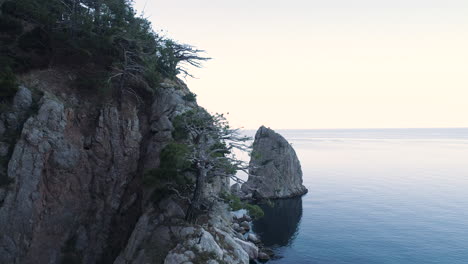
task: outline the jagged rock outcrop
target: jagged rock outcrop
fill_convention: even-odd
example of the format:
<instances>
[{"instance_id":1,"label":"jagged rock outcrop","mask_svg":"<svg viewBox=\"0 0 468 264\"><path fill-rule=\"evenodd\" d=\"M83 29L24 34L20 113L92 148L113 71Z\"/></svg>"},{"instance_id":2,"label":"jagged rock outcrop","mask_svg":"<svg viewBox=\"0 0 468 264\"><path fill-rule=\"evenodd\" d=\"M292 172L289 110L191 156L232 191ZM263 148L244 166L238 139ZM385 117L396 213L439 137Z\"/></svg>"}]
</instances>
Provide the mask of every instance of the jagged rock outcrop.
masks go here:
<instances>
[{"instance_id":1,"label":"jagged rock outcrop","mask_svg":"<svg viewBox=\"0 0 468 264\"><path fill-rule=\"evenodd\" d=\"M271 129L261 126L256 133L253 147L252 156L250 162L250 168L248 181L242 185L242 192L248 196L252 196L259 199L268 198L272 199L279 198L285 198L303 195L308 191L303 185L301 165L293 148L285 138Z\"/></svg>"},{"instance_id":2,"label":"jagged rock outcrop","mask_svg":"<svg viewBox=\"0 0 468 264\"><path fill-rule=\"evenodd\" d=\"M22 125L26 119L29 111L32 107L33 100L31 91L24 86L20 86L12 101L11 107L6 107L3 104L0 114L0 186L6 184L10 181L7 171L8 161L12 153L13 148ZM0 188L0 204L2 204L5 198L6 192Z\"/></svg>"},{"instance_id":3,"label":"jagged rock outcrop","mask_svg":"<svg viewBox=\"0 0 468 264\"><path fill-rule=\"evenodd\" d=\"M14 182L7 187L7 193L0 210L0 263L55 263L60 261L65 244L69 241L75 241L76 252L80 255L79 259L87 263L93 263L102 258L112 229L111 224L124 201L124 195L137 170L142 138L136 108L131 106L122 111L113 106L104 107L99 111L95 127L80 127L81 116L77 115L76 108L65 107L65 102L47 93L39 102L38 114L32 114L23 125L20 135L8 164L8 176ZM83 134L83 129L93 130L89 135Z\"/></svg>"},{"instance_id":4,"label":"jagged rock outcrop","mask_svg":"<svg viewBox=\"0 0 468 264\"><path fill-rule=\"evenodd\" d=\"M20 78L21 86L9 111L0 114L0 157L6 161L5 172L11 181L0 183L0 263L18 264L41 263L113 263L117 264L162 263L182 263L169 259L181 250L193 250L192 246L211 257L214 250L218 260L228 263L248 263L249 256L241 246L233 240L234 232L230 227L229 218L222 215L228 208L221 208L201 225L190 226L184 221L185 211L184 204L175 197L168 197L155 205L149 202L149 195L144 187L142 177L145 171L159 166L161 150L172 140L172 121L175 116L199 106L194 102L183 99L190 92L182 82L166 80L154 94L142 99L132 93L117 100L111 98L104 102L99 96L72 88L73 72L50 69L28 73ZM205 193L216 194L229 189L229 179L214 178L206 187ZM192 238L202 234L204 238L204 246L192 245ZM35 100L30 86L41 92ZM188 253L188 259L195 260L192 254ZM14 136L7 141L6 134Z\"/></svg>"},{"instance_id":5,"label":"jagged rock outcrop","mask_svg":"<svg viewBox=\"0 0 468 264\"><path fill-rule=\"evenodd\" d=\"M203 226L199 225L188 225L184 222L178 206L174 201L163 200L158 204L158 211L150 207L140 218L128 242L127 247L123 250L114 263L115 264L160 263L168 264L197 263L210 263L245 264L249 263L249 255L243 247L243 243L249 244L254 251L255 246L251 243L243 241L242 243L238 242L234 230L230 227L231 217L227 214L228 210L224 204L217 203L210 214L209 219Z\"/></svg>"},{"instance_id":6,"label":"jagged rock outcrop","mask_svg":"<svg viewBox=\"0 0 468 264\"><path fill-rule=\"evenodd\" d=\"M228 212L226 205L217 204L210 214L210 220L204 227L198 226L179 229L180 242L175 248L170 251L163 264L177 264L190 262L195 263L210 263L214 264L219 263L245 264L249 263L249 252L243 247L243 243L247 243L256 249L256 246L249 242L244 241L239 242L230 226L231 218Z\"/></svg>"}]
</instances>

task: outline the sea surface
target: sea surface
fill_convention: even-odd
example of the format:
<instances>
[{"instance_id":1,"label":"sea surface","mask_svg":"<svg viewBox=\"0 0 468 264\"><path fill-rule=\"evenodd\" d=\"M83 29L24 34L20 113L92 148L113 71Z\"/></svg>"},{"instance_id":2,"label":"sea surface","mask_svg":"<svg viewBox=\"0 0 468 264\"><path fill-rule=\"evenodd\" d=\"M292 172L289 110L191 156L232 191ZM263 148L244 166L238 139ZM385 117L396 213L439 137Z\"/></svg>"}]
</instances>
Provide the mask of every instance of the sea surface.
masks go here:
<instances>
[{"instance_id":1,"label":"sea surface","mask_svg":"<svg viewBox=\"0 0 468 264\"><path fill-rule=\"evenodd\" d=\"M273 248L280 258L268 263L297 264L315 263L320 264L382 264L468 264L468 129L348 129L344 130L278 130L294 147L301 162L304 175L304 184L310 192L301 198L277 201L274 207L264 206L265 217L255 222L253 230L260 234L265 244Z\"/></svg>"}]
</instances>

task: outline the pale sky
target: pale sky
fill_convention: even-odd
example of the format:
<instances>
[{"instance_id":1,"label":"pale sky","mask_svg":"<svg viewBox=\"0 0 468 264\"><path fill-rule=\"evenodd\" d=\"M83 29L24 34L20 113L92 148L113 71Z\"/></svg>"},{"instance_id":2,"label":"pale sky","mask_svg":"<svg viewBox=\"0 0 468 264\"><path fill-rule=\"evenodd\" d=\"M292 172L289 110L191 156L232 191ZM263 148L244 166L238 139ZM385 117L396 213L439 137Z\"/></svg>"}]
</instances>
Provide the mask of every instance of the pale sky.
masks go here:
<instances>
[{"instance_id":1,"label":"pale sky","mask_svg":"<svg viewBox=\"0 0 468 264\"><path fill-rule=\"evenodd\" d=\"M219 0L135 0L135 6L140 12L147 2L143 15L151 20L155 29L164 29L169 37L205 50L212 60L205 63L203 68L190 70L198 79L186 79L190 89L198 95L198 103L212 112L229 113L228 117L232 125L252 129L265 125L275 129L342 128L453 127L468 127L468 0L237 0L233 1Z\"/></svg>"}]
</instances>

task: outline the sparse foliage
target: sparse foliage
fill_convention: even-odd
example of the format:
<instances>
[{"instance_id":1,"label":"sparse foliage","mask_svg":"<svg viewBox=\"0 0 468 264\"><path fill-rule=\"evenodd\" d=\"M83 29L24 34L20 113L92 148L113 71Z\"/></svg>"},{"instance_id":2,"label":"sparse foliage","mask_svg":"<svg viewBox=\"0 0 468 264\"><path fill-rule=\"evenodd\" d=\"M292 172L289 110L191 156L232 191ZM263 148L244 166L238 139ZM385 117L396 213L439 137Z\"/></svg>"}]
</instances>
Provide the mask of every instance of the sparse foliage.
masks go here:
<instances>
[{"instance_id":1,"label":"sparse foliage","mask_svg":"<svg viewBox=\"0 0 468 264\"><path fill-rule=\"evenodd\" d=\"M239 197L238 197L233 194L225 193L222 197L225 201L225 202L229 204L231 210L235 211L243 209L247 210L250 216L256 219L260 218L264 216L264 212L261 208L260 206L248 203L248 202L241 201Z\"/></svg>"},{"instance_id":2,"label":"sparse foliage","mask_svg":"<svg viewBox=\"0 0 468 264\"><path fill-rule=\"evenodd\" d=\"M159 168L147 171L144 176L144 181L147 186L151 186L155 188L153 195L153 200L157 201L169 192L175 193L179 196L181 196L188 191L190 191L192 180L187 172L191 171L191 165L187 158L189 153L188 147L184 144L172 142L165 147L162 151L160 161L161 164Z\"/></svg>"},{"instance_id":3,"label":"sparse foliage","mask_svg":"<svg viewBox=\"0 0 468 264\"><path fill-rule=\"evenodd\" d=\"M204 197L204 191L208 182L215 177L227 177L239 182L241 181L236 175L237 170L242 170L247 171L248 165L244 162L238 159L233 152L234 148L244 151L250 150L246 143L250 138L240 135L238 129L232 129L229 125L225 117L221 114L211 115L203 109L199 108L179 115L173 120L174 130L173 135L174 139L187 145L189 151L186 158L190 163L195 175L195 187L192 197L190 198L191 202L187 215L187 220L193 221L204 206L207 201L207 197Z\"/></svg>"},{"instance_id":4,"label":"sparse foliage","mask_svg":"<svg viewBox=\"0 0 468 264\"><path fill-rule=\"evenodd\" d=\"M209 59L199 55L203 51L161 36L152 30L151 24L147 19L136 16L130 0L8 0L0 2L1 7L0 16L0 28L5 36L0 39L0 53L9 55L15 61L11 65L14 71L25 71L32 68L43 67L60 64L79 66L87 65L99 71L108 71L107 81L120 90L125 86L134 86L146 88L154 88L158 85L161 78L174 78L178 75L191 76L186 67L190 66L201 67L200 62Z\"/></svg>"},{"instance_id":5,"label":"sparse foliage","mask_svg":"<svg viewBox=\"0 0 468 264\"><path fill-rule=\"evenodd\" d=\"M183 99L186 101L191 102L195 102L196 100L196 94L195 94L191 92L189 92L189 93L183 96Z\"/></svg>"}]
</instances>

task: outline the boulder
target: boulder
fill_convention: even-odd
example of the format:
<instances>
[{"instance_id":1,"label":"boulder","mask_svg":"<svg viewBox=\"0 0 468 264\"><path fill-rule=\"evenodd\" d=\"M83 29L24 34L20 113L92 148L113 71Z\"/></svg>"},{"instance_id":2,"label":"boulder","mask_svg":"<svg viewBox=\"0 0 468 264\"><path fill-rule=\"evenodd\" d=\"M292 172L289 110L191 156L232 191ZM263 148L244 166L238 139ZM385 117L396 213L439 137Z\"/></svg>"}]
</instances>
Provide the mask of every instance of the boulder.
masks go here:
<instances>
[{"instance_id":1,"label":"boulder","mask_svg":"<svg viewBox=\"0 0 468 264\"><path fill-rule=\"evenodd\" d=\"M252 219L249 215L245 214L244 214L241 219L238 220L242 222L244 221L251 222L252 220Z\"/></svg>"},{"instance_id":2,"label":"boulder","mask_svg":"<svg viewBox=\"0 0 468 264\"><path fill-rule=\"evenodd\" d=\"M258 258L261 262L265 262L269 260L270 260L270 256L264 252L260 252L258 256Z\"/></svg>"},{"instance_id":3,"label":"boulder","mask_svg":"<svg viewBox=\"0 0 468 264\"><path fill-rule=\"evenodd\" d=\"M233 229L237 231L238 229L239 231L240 225L238 223L234 223L232 226Z\"/></svg>"},{"instance_id":4,"label":"boulder","mask_svg":"<svg viewBox=\"0 0 468 264\"><path fill-rule=\"evenodd\" d=\"M15 95L12 106L14 110L19 111L24 111L28 110L32 103L32 95L31 91L27 88L23 86L19 86L18 91Z\"/></svg>"},{"instance_id":5,"label":"boulder","mask_svg":"<svg viewBox=\"0 0 468 264\"><path fill-rule=\"evenodd\" d=\"M260 241L258 237L254 234L253 233L249 233L247 239L248 237L248 240L256 244L259 243L260 243Z\"/></svg>"},{"instance_id":6,"label":"boulder","mask_svg":"<svg viewBox=\"0 0 468 264\"><path fill-rule=\"evenodd\" d=\"M249 257L249 258L253 260L258 258L258 247L254 244L250 242L244 241L237 238L233 238L236 242L238 244L248 253Z\"/></svg>"},{"instance_id":7,"label":"boulder","mask_svg":"<svg viewBox=\"0 0 468 264\"><path fill-rule=\"evenodd\" d=\"M27 117L27 113L32 104L32 94L30 90L23 86L19 86L18 90L13 99L11 110L9 113L5 113L5 118L6 124L0 125L0 133L7 127L14 130L20 129L21 125Z\"/></svg>"},{"instance_id":8,"label":"boulder","mask_svg":"<svg viewBox=\"0 0 468 264\"><path fill-rule=\"evenodd\" d=\"M250 231L250 224L246 221L244 221L240 223L240 226L244 229L248 231L249 229Z\"/></svg>"},{"instance_id":9,"label":"boulder","mask_svg":"<svg viewBox=\"0 0 468 264\"><path fill-rule=\"evenodd\" d=\"M248 181L242 185L242 191L247 194L252 194L254 198L263 199L288 198L302 195L308 192L304 185L303 187L302 172L300 162L293 148L285 138L271 129L262 126L256 133L253 145L253 153L250 162L250 168Z\"/></svg>"}]
</instances>

